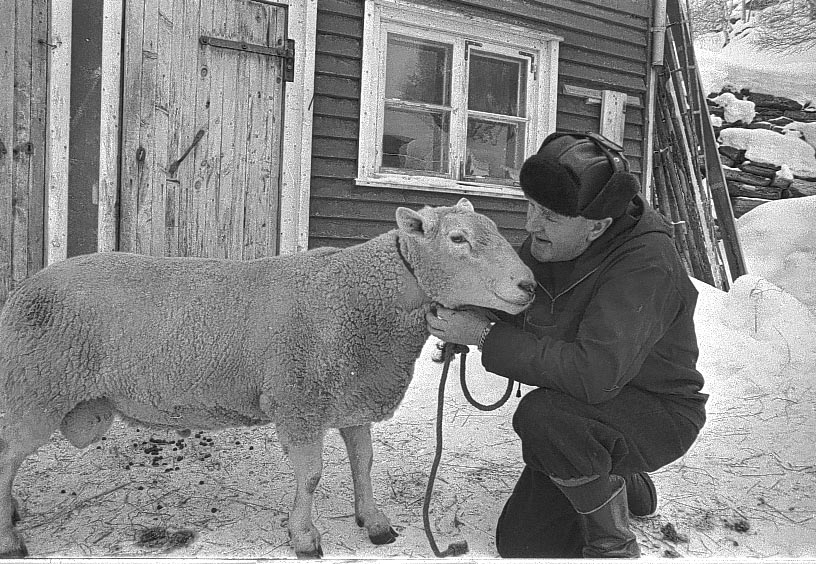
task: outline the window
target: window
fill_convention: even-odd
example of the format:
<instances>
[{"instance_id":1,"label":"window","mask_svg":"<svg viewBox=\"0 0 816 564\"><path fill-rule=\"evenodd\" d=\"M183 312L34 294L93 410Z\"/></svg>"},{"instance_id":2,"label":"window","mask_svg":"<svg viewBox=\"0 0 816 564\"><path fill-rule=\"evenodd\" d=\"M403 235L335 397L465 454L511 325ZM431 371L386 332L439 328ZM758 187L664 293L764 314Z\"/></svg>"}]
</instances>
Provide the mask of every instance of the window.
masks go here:
<instances>
[{"instance_id":1,"label":"window","mask_svg":"<svg viewBox=\"0 0 816 564\"><path fill-rule=\"evenodd\" d=\"M366 0L358 177L356 183L519 196L518 173L525 158L536 151L543 138L555 129L558 42L560 38L535 30L422 6L401 0Z\"/></svg>"}]
</instances>

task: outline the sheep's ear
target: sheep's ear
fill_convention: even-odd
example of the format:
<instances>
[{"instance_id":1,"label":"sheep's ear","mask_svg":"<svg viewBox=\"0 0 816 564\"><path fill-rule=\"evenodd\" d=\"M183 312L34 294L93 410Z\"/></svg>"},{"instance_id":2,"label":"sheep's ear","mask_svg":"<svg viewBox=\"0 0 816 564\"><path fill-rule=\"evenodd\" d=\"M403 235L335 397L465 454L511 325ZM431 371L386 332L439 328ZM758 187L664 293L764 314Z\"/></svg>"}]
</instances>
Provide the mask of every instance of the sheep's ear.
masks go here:
<instances>
[{"instance_id":1,"label":"sheep's ear","mask_svg":"<svg viewBox=\"0 0 816 564\"><path fill-rule=\"evenodd\" d=\"M404 207L398 207L396 214L396 219L399 229L405 232L415 234L421 234L425 232L424 225L425 220L421 214L411 209Z\"/></svg>"},{"instance_id":2,"label":"sheep's ear","mask_svg":"<svg viewBox=\"0 0 816 564\"><path fill-rule=\"evenodd\" d=\"M466 198L461 198L457 203L455 207L462 209L466 211L475 212L474 208L471 202Z\"/></svg>"}]
</instances>

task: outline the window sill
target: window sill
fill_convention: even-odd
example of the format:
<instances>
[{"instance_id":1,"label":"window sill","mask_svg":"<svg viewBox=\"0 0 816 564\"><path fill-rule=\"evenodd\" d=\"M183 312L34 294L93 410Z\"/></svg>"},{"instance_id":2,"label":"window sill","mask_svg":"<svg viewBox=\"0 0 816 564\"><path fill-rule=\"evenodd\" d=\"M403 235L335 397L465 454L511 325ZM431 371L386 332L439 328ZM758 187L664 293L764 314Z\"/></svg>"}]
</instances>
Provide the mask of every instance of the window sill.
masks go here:
<instances>
[{"instance_id":1,"label":"window sill","mask_svg":"<svg viewBox=\"0 0 816 564\"><path fill-rule=\"evenodd\" d=\"M355 179L355 185L360 186L379 187L450 193L462 195L476 195L521 200L525 197L520 187L461 181L445 178L428 176L392 175L372 175L372 176Z\"/></svg>"}]
</instances>

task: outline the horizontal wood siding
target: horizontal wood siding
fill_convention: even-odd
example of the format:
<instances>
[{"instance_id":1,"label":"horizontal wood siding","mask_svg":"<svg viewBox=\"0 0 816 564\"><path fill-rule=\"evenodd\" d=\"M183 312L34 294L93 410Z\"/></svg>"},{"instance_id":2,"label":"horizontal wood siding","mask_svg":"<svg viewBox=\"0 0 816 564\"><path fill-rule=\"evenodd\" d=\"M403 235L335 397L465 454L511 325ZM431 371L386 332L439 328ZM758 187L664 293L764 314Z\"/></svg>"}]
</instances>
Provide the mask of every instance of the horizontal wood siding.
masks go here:
<instances>
[{"instance_id":1,"label":"horizontal wood siding","mask_svg":"<svg viewBox=\"0 0 816 564\"><path fill-rule=\"evenodd\" d=\"M317 24L309 246L346 246L366 240L395 227L394 214L397 206L452 205L462 196L456 194L417 190L356 186L360 99L364 1L360 0L319 0ZM564 93L564 85L621 91L639 100L639 105L627 107L624 135L624 146L634 172L641 172L642 139L645 133L645 99L651 2L640 0L564 0L554 3L526 0L422 0L426 5L452 7L464 13L494 18L509 23L534 27L563 37L560 47L557 128L598 131L601 111L600 103ZM524 239L525 201L484 196L469 196L475 207L495 220L505 236L516 246Z\"/></svg>"}]
</instances>

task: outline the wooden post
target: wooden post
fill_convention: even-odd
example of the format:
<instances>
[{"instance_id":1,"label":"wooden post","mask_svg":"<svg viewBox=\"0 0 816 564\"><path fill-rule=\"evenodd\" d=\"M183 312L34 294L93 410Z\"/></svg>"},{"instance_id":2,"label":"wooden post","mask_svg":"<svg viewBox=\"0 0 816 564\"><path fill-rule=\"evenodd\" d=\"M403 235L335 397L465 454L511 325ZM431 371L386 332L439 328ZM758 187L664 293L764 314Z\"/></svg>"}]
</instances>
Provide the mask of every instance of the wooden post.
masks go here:
<instances>
[{"instance_id":1,"label":"wooden post","mask_svg":"<svg viewBox=\"0 0 816 564\"><path fill-rule=\"evenodd\" d=\"M12 193L13 187L12 164L12 152L14 145L14 99L15 18L15 0L0 0L0 13L4 14L0 19L0 307L5 301L12 285Z\"/></svg>"},{"instance_id":2,"label":"wooden post","mask_svg":"<svg viewBox=\"0 0 816 564\"><path fill-rule=\"evenodd\" d=\"M48 144L47 163L48 174L47 181L47 207L46 238L47 244L46 255L47 265L66 259L67 252L68 177L69 165L70 105L72 30L72 0L51 0L51 22L48 88L48 127L50 139Z\"/></svg>"},{"instance_id":3,"label":"wooden post","mask_svg":"<svg viewBox=\"0 0 816 564\"><path fill-rule=\"evenodd\" d=\"M600 134L623 147L627 95L625 93L608 90L603 90L601 97L601 113Z\"/></svg>"},{"instance_id":4,"label":"wooden post","mask_svg":"<svg viewBox=\"0 0 816 564\"><path fill-rule=\"evenodd\" d=\"M103 11L101 85L100 139L98 220L98 252L117 250L119 154L119 108L120 104L121 40L123 9L122 2L104 2Z\"/></svg>"}]
</instances>

